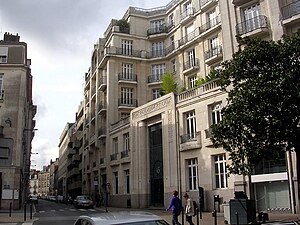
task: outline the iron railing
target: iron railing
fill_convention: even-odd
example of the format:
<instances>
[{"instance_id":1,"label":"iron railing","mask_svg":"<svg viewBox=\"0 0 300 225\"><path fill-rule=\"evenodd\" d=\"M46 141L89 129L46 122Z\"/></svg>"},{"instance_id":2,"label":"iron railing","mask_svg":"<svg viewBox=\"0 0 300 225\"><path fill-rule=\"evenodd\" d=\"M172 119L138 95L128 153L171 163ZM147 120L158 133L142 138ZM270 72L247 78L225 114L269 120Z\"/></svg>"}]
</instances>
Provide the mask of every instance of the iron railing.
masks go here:
<instances>
[{"instance_id":1,"label":"iron railing","mask_svg":"<svg viewBox=\"0 0 300 225\"><path fill-rule=\"evenodd\" d=\"M287 4L281 8L282 15L283 19L287 19L300 14L300 1L298 0L294 0L294 1L288 4Z\"/></svg>"},{"instance_id":2,"label":"iron railing","mask_svg":"<svg viewBox=\"0 0 300 225\"><path fill-rule=\"evenodd\" d=\"M119 72L118 77L119 82L120 80L127 81L137 81L137 75L132 73L120 73Z\"/></svg>"},{"instance_id":3,"label":"iron railing","mask_svg":"<svg viewBox=\"0 0 300 225\"><path fill-rule=\"evenodd\" d=\"M268 26L267 17L263 15L260 15L251 19L246 20L236 25L236 31L237 35L242 35L258 29L265 28L269 27Z\"/></svg>"}]
</instances>

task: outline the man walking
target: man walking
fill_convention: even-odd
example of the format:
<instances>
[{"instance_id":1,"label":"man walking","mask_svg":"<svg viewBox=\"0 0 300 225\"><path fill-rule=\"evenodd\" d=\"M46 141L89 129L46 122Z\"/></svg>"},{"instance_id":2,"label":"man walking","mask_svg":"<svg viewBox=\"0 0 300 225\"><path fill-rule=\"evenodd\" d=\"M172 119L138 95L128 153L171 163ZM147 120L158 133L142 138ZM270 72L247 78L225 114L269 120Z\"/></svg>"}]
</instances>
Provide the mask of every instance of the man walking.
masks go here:
<instances>
[{"instance_id":1,"label":"man walking","mask_svg":"<svg viewBox=\"0 0 300 225\"><path fill-rule=\"evenodd\" d=\"M193 202L187 193L185 193L183 197L186 199L186 204L185 208L186 220L190 225L194 225L192 220L192 216L193 216L195 212L194 211L194 207Z\"/></svg>"},{"instance_id":2,"label":"man walking","mask_svg":"<svg viewBox=\"0 0 300 225\"><path fill-rule=\"evenodd\" d=\"M171 207L172 209L172 225L180 225L180 223L178 221L178 216L180 215L182 208L182 203L178 196L178 191L174 190L176 191L173 191L173 196L167 209L166 208L167 212Z\"/></svg>"}]
</instances>

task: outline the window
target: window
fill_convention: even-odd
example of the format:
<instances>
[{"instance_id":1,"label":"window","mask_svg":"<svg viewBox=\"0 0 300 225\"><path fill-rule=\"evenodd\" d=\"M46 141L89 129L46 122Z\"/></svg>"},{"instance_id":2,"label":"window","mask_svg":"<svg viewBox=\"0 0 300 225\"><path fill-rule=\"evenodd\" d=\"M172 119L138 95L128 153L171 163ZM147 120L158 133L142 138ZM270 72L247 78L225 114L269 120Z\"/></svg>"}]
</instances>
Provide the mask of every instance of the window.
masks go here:
<instances>
[{"instance_id":1,"label":"window","mask_svg":"<svg viewBox=\"0 0 300 225\"><path fill-rule=\"evenodd\" d=\"M165 64L155 64L157 65L152 65L152 71L153 81L159 81L161 80L161 76L165 73Z\"/></svg>"},{"instance_id":2,"label":"window","mask_svg":"<svg viewBox=\"0 0 300 225\"><path fill-rule=\"evenodd\" d=\"M256 5L253 5L243 9L242 12L242 18L243 18L245 22L244 26L245 26L247 32L254 30L259 27L259 22L258 18L260 14L260 5L258 4L254 4Z\"/></svg>"},{"instance_id":3,"label":"window","mask_svg":"<svg viewBox=\"0 0 300 225\"><path fill-rule=\"evenodd\" d=\"M192 76L188 78L189 84L188 83L189 87L189 88L193 88L196 87L197 76Z\"/></svg>"},{"instance_id":4,"label":"window","mask_svg":"<svg viewBox=\"0 0 300 225\"><path fill-rule=\"evenodd\" d=\"M122 78L128 80L129 80L133 79L133 65L131 64L123 63L122 66Z\"/></svg>"},{"instance_id":5,"label":"window","mask_svg":"<svg viewBox=\"0 0 300 225\"><path fill-rule=\"evenodd\" d=\"M186 127L187 131L188 139L192 139L195 138L196 134L196 118L195 111L190 111L192 112L189 112L185 114L186 118Z\"/></svg>"},{"instance_id":6,"label":"window","mask_svg":"<svg viewBox=\"0 0 300 225\"><path fill-rule=\"evenodd\" d=\"M221 155L216 155L214 156L215 172L215 182L216 188L226 188L228 187L227 180L226 160L225 154L219 154Z\"/></svg>"},{"instance_id":7,"label":"window","mask_svg":"<svg viewBox=\"0 0 300 225\"><path fill-rule=\"evenodd\" d=\"M187 38L186 41L189 41L193 39L194 37L194 25L193 24L187 27L186 28L186 34Z\"/></svg>"},{"instance_id":8,"label":"window","mask_svg":"<svg viewBox=\"0 0 300 225\"><path fill-rule=\"evenodd\" d=\"M195 64L195 49L192 49L192 50L188 52L188 64L189 68L193 66L195 66L196 62Z\"/></svg>"},{"instance_id":9,"label":"window","mask_svg":"<svg viewBox=\"0 0 300 225\"><path fill-rule=\"evenodd\" d=\"M122 40L122 54L125 55L132 55L132 51L133 51L132 49L133 41L129 40Z\"/></svg>"},{"instance_id":10,"label":"window","mask_svg":"<svg viewBox=\"0 0 300 225\"><path fill-rule=\"evenodd\" d=\"M4 74L2 73L0 73L0 99L3 99L4 97L3 82L3 78Z\"/></svg>"},{"instance_id":11,"label":"window","mask_svg":"<svg viewBox=\"0 0 300 225\"><path fill-rule=\"evenodd\" d=\"M187 160L188 168L188 186L189 190L197 190L198 184L198 167L197 158L192 158L194 159L189 159Z\"/></svg>"},{"instance_id":12,"label":"window","mask_svg":"<svg viewBox=\"0 0 300 225\"><path fill-rule=\"evenodd\" d=\"M127 153L130 149L130 144L129 133L125 133L124 135L123 133L123 145L124 151L127 151Z\"/></svg>"},{"instance_id":13,"label":"window","mask_svg":"<svg viewBox=\"0 0 300 225\"><path fill-rule=\"evenodd\" d=\"M191 1L188 2L183 5L183 11L186 15L190 15L192 12L192 5Z\"/></svg>"},{"instance_id":14,"label":"window","mask_svg":"<svg viewBox=\"0 0 300 225\"><path fill-rule=\"evenodd\" d=\"M174 73L176 73L176 59L172 59L174 60L171 60L171 65L173 74Z\"/></svg>"},{"instance_id":15,"label":"window","mask_svg":"<svg viewBox=\"0 0 300 225\"><path fill-rule=\"evenodd\" d=\"M118 172L114 172L113 175L114 173L114 193L117 194L118 194Z\"/></svg>"},{"instance_id":16,"label":"window","mask_svg":"<svg viewBox=\"0 0 300 225\"><path fill-rule=\"evenodd\" d=\"M219 42L218 37L213 37L215 38L212 38L208 40L209 42L209 49L213 50L212 51L212 56L217 55L218 53Z\"/></svg>"},{"instance_id":17,"label":"window","mask_svg":"<svg viewBox=\"0 0 300 225\"><path fill-rule=\"evenodd\" d=\"M152 89L152 100L156 99L160 97L161 97L160 91L162 90L160 89Z\"/></svg>"},{"instance_id":18,"label":"window","mask_svg":"<svg viewBox=\"0 0 300 225\"><path fill-rule=\"evenodd\" d=\"M130 175L129 170L124 170L125 178L124 182L125 180L125 186L124 184L125 190L125 194L129 194L130 192Z\"/></svg>"},{"instance_id":19,"label":"window","mask_svg":"<svg viewBox=\"0 0 300 225\"><path fill-rule=\"evenodd\" d=\"M116 153L114 154L118 153L118 137L114 138L113 139L113 153Z\"/></svg>"},{"instance_id":20,"label":"window","mask_svg":"<svg viewBox=\"0 0 300 225\"><path fill-rule=\"evenodd\" d=\"M0 166L7 166L9 165L10 157L10 149L6 147L0 147Z\"/></svg>"},{"instance_id":21,"label":"window","mask_svg":"<svg viewBox=\"0 0 300 225\"><path fill-rule=\"evenodd\" d=\"M222 107L221 103L220 103L213 105L211 108L211 124L215 124L219 123L222 119L221 113Z\"/></svg>"},{"instance_id":22,"label":"window","mask_svg":"<svg viewBox=\"0 0 300 225\"><path fill-rule=\"evenodd\" d=\"M172 14L170 15L169 16L169 20L168 18L169 26L175 25L174 24L174 15Z\"/></svg>"},{"instance_id":23,"label":"window","mask_svg":"<svg viewBox=\"0 0 300 225\"><path fill-rule=\"evenodd\" d=\"M164 42L158 42L156 43L152 43L152 56L155 57L163 56L164 54Z\"/></svg>"},{"instance_id":24,"label":"window","mask_svg":"<svg viewBox=\"0 0 300 225\"><path fill-rule=\"evenodd\" d=\"M131 88L122 88L121 91L121 103L122 105L126 105L130 106L133 105L133 89Z\"/></svg>"},{"instance_id":25,"label":"window","mask_svg":"<svg viewBox=\"0 0 300 225\"><path fill-rule=\"evenodd\" d=\"M0 63L7 63L8 49L8 47L0 47Z\"/></svg>"},{"instance_id":26,"label":"window","mask_svg":"<svg viewBox=\"0 0 300 225\"><path fill-rule=\"evenodd\" d=\"M164 20L162 19L158 20L152 21L150 23L150 27L153 32L155 33L160 32L162 25L164 25Z\"/></svg>"},{"instance_id":27,"label":"window","mask_svg":"<svg viewBox=\"0 0 300 225\"><path fill-rule=\"evenodd\" d=\"M217 20L216 11L214 10L206 14L207 19L208 23L208 27L210 28L216 26L217 24Z\"/></svg>"}]
</instances>

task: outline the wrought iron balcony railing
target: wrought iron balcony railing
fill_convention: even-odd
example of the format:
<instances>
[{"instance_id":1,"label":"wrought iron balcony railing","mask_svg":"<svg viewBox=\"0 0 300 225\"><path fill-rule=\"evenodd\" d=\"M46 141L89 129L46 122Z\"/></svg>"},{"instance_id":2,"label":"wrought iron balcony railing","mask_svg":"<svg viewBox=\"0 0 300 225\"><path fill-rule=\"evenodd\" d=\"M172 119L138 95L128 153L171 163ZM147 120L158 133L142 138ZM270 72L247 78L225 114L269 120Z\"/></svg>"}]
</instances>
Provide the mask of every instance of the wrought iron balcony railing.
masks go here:
<instances>
[{"instance_id":1,"label":"wrought iron balcony railing","mask_svg":"<svg viewBox=\"0 0 300 225\"><path fill-rule=\"evenodd\" d=\"M260 15L251 19L246 20L236 25L236 29L237 35L242 35L258 29L265 28L269 27L268 26L267 17L263 15Z\"/></svg>"},{"instance_id":2,"label":"wrought iron balcony railing","mask_svg":"<svg viewBox=\"0 0 300 225\"><path fill-rule=\"evenodd\" d=\"M119 72L118 77L119 82L120 80L125 81L135 81L136 83L137 79L137 75L132 73L120 73Z\"/></svg>"},{"instance_id":3,"label":"wrought iron balcony railing","mask_svg":"<svg viewBox=\"0 0 300 225\"><path fill-rule=\"evenodd\" d=\"M121 152L121 158L124 158L129 156L129 150L125 150Z\"/></svg>"},{"instance_id":4,"label":"wrought iron balcony railing","mask_svg":"<svg viewBox=\"0 0 300 225\"><path fill-rule=\"evenodd\" d=\"M147 34L148 36L151 35L159 34L163 33L167 33L168 31L168 27L164 24L162 25L157 27L151 28L147 30Z\"/></svg>"},{"instance_id":5,"label":"wrought iron balcony railing","mask_svg":"<svg viewBox=\"0 0 300 225\"><path fill-rule=\"evenodd\" d=\"M111 161L117 160L118 156L118 153L114 153L110 155Z\"/></svg>"},{"instance_id":6,"label":"wrought iron balcony railing","mask_svg":"<svg viewBox=\"0 0 300 225\"><path fill-rule=\"evenodd\" d=\"M199 67L199 60L200 59L196 58L192 60L190 60L185 62L183 66L183 70L185 70L195 67Z\"/></svg>"},{"instance_id":7,"label":"wrought iron balcony railing","mask_svg":"<svg viewBox=\"0 0 300 225\"><path fill-rule=\"evenodd\" d=\"M183 20L188 17L194 15L195 11L195 8L189 8L187 9L183 12L182 12L180 16L181 18L181 20Z\"/></svg>"},{"instance_id":8,"label":"wrought iron balcony railing","mask_svg":"<svg viewBox=\"0 0 300 225\"><path fill-rule=\"evenodd\" d=\"M283 19L287 19L300 14L300 2L299 0L295 0L289 4L286 5L281 8L281 12L282 12Z\"/></svg>"},{"instance_id":9,"label":"wrought iron balcony railing","mask_svg":"<svg viewBox=\"0 0 300 225\"><path fill-rule=\"evenodd\" d=\"M220 45L216 47L208 50L208 51L205 52L205 60L212 58L212 57L222 55L222 45L221 47Z\"/></svg>"},{"instance_id":10,"label":"wrought iron balcony railing","mask_svg":"<svg viewBox=\"0 0 300 225\"><path fill-rule=\"evenodd\" d=\"M163 75L161 74L156 74L148 76L148 83L160 82Z\"/></svg>"},{"instance_id":11,"label":"wrought iron balcony railing","mask_svg":"<svg viewBox=\"0 0 300 225\"><path fill-rule=\"evenodd\" d=\"M125 98L119 98L118 101L118 106L122 106L133 107L137 107L137 99Z\"/></svg>"}]
</instances>

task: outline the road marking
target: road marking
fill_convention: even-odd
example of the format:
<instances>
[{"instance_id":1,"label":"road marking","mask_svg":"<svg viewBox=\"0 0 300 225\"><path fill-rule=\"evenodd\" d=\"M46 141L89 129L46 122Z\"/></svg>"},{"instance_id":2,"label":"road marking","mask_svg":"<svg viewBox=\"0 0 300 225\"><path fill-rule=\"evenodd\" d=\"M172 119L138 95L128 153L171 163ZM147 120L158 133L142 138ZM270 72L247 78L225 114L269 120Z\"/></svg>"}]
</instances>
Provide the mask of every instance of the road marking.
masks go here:
<instances>
[{"instance_id":1,"label":"road marking","mask_svg":"<svg viewBox=\"0 0 300 225\"><path fill-rule=\"evenodd\" d=\"M89 211L93 211L93 212L97 210L93 209L89 209Z\"/></svg>"},{"instance_id":2,"label":"road marking","mask_svg":"<svg viewBox=\"0 0 300 225\"><path fill-rule=\"evenodd\" d=\"M44 213L46 211L39 211L39 213Z\"/></svg>"},{"instance_id":3,"label":"road marking","mask_svg":"<svg viewBox=\"0 0 300 225\"><path fill-rule=\"evenodd\" d=\"M56 212L56 210L51 210L51 212Z\"/></svg>"},{"instance_id":4,"label":"road marking","mask_svg":"<svg viewBox=\"0 0 300 225\"><path fill-rule=\"evenodd\" d=\"M75 209L69 209L69 211L78 211Z\"/></svg>"},{"instance_id":5,"label":"road marking","mask_svg":"<svg viewBox=\"0 0 300 225\"><path fill-rule=\"evenodd\" d=\"M85 213L86 209L79 209L80 211L84 211Z\"/></svg>"},{"instance_id":6,"label":"road marking","mask_svg":"<svg viewBox=\"0 0 300 225\"><path fill-rule=\"evenodd\" d=\"M64 211L64 209L59 209L59 211Z\"/></svg>"}]
</instances>

